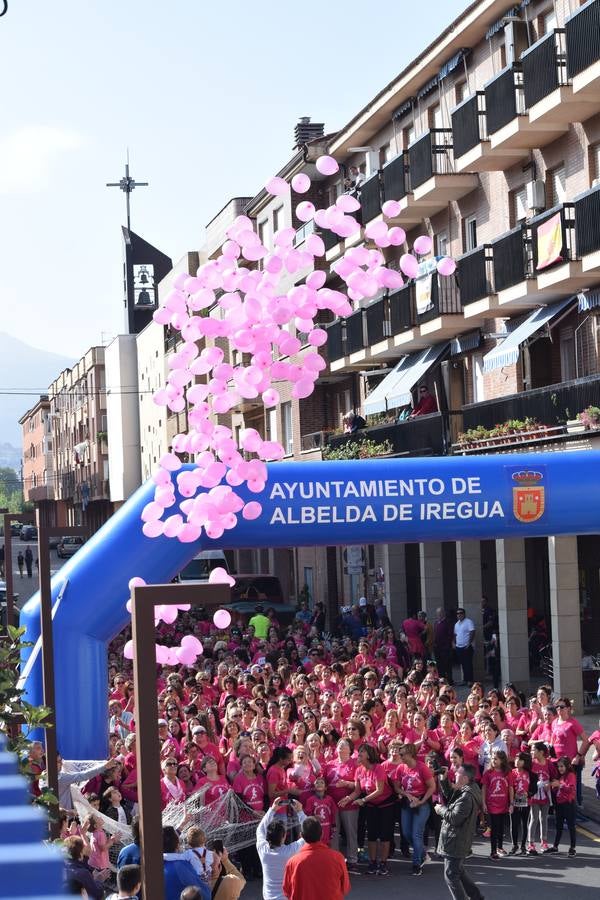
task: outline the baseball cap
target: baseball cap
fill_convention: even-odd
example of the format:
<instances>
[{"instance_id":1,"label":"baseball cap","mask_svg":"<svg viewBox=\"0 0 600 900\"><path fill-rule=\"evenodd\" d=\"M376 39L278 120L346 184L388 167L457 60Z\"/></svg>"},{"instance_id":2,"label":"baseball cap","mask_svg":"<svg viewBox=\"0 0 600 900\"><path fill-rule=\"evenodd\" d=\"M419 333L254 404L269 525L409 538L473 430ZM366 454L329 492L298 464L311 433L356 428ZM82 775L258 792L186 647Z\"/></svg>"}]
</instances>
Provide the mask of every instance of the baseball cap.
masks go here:
<instances>
[{"instance_id":1,"label":"baseball cap","mask_svg":"<svg viewBox=\"0 0 600 900\"><path fill-rule=\"evenodd\" d=\"M167 726L168 724L167 720L163 718L159 718L161 719L158 719L158 726Z\"/></svg>"},{"instance_id":2,"label":"baseball cap","mask_svg":"<svg viewBox=\"0 0 600 900\"><path fill-rule=\"evenodd\" d=\"M198 725L199 726L195 726L192 730L192 735L203 733L207 733L206 728L202 726Z\"/></svg>"},{"instance_id":3,"label":"baseball cap","mask_svg":"<svg viewBox=\"0 0 600 900\"><path fill-rule=\"evenodd\" d=\"M362 607L367 605L367 598L365 597L361 597L359 600L359 605Z\"/></svg>"}]
</instances>

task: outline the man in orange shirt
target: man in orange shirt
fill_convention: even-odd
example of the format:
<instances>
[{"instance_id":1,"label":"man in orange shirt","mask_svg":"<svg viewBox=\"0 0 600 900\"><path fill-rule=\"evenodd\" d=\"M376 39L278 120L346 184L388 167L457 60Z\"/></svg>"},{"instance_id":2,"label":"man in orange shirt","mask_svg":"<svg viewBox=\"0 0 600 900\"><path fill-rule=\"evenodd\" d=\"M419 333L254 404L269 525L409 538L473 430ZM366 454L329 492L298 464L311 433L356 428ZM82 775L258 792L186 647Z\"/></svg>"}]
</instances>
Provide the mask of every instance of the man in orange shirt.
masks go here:
<instances>
[{"instance_id":1,"label":"man in orange shirt","mask_svg":"<svg viewBox=\"0 0 600 900\"><path fill-rule=\"evenodd\" d=\"M286 863L283 885L283 894L290 900L312 900L316 897L323 897L329 900L341 900L350 890L350 882L344 858L340 852L328 848L321 840L322 828L320 821L315 817L306 817L302 824L302 836L306 844Z\"/></svg>"}]
</instances>

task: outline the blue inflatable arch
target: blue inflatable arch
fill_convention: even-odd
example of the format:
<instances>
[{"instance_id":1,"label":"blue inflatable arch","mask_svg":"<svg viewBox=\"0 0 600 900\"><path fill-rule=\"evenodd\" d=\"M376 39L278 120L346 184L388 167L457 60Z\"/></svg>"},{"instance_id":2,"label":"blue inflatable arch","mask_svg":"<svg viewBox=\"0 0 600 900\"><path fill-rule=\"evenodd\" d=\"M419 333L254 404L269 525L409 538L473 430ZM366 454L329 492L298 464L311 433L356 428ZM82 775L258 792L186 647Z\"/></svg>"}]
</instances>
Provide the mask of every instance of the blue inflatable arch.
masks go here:
<instances>
[{"instance_id":1,"label":"blue inflatable arch","mask_svg":"<svg viewBox=\"0 0 600 900\"><path fill-rule=\"evenodd\" d=\"M461 540L596 533L600 530L600 452L372 460L359 462L271 463L266 490L260 497L248 494L247 498L260 499L264 509L259 519L249 522L242 519L217 542L221 548L280 547ZM108 744L107 685L107 643L127 625L128 580L136 574L150 583L168 583L201 549L218 544L207 539L191 545L167 538L148 539L142 534L140 513L153 494L154 483L144 484L57 574L52 581L56 667L56 707L58 747L66 758L105 758ZM21 611L21 621L35 646L23 661L22 677L30 703L42 702L41 656L39 652L39 595L33 596Z\"/></svg>"}]
</instances>

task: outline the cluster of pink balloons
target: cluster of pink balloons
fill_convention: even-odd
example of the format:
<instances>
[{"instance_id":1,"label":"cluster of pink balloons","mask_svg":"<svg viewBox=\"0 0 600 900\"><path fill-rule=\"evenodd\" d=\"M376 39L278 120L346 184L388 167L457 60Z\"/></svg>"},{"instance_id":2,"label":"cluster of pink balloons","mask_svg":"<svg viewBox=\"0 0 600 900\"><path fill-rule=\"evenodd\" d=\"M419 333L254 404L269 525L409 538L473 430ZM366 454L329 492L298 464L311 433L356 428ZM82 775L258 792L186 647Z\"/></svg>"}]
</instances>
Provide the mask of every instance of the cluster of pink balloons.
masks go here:
<instances>
[{"instance_id":1,"label":"cluster of pink balloons","mask_svg":"<svg viewBox=\"0 0 600 900\"><path fill-rule=\"evenodd\" d=\"M193 665L199 655L203 654L203 648L201 642L193 636L189 635L182 638L180 647L168 647L156 643L156 660L158 664L175 665ZM154 608L154 621L157 626L162 620L167 624L172 624L176 621L179 610L187 612L190 608L190 604L179 604L175 605L161 605ZM128 585L130 592L136 587L146 586L146 582L141 576L135 576L129 580ZM133 659L133 640L128 640L124 647L124 658ZM126 604L127 611L131 614L132 610L132 602L130 598Z\"/></svg>"}]
</instances>

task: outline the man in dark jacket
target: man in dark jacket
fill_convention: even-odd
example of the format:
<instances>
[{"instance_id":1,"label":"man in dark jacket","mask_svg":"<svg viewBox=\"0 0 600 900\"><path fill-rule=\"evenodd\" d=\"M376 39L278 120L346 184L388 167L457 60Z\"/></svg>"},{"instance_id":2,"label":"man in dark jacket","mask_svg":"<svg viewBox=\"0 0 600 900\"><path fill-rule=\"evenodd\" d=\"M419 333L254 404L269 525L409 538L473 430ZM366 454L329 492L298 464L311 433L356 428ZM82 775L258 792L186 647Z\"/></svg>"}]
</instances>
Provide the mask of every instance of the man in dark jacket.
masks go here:
<instances>
[{"instance_id":1,"label":"man in dark jacket","mask_svg":"<svg viewBox=\"0 0 600 900\"><path fill-rule=\"evenodd\" d=\"M439 780L440 787L446 801L446 805L436 803L435 810L442 819L442 823L438 847L439 854L444 857L444 877L453 900L484 900L478 887L471 879L464 866L465 859L470 855L476 822L482 805L481 791L475 780L476 775L475 768L470 765L463 765L458 769L454 788L447 780L447 770L443 770Z\"/></svg>"}]
</instances>

